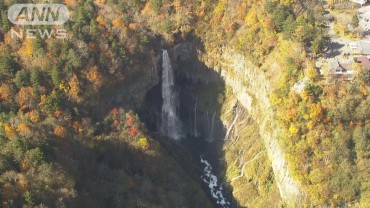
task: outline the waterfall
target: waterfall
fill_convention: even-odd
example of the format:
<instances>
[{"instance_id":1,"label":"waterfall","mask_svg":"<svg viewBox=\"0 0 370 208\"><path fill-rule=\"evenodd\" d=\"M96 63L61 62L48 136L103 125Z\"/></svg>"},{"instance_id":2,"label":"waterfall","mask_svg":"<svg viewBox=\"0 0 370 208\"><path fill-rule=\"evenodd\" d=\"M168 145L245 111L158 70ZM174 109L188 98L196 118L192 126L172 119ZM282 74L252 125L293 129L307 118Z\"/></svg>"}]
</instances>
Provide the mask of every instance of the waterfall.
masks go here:
<instances>
[{"instance_id":1,"label":"waterfall","mask_svg":"<svg viewBox=\"0 0 370 208\"><path fill-rule=\"evenodd\" d=\"M162 66L163 70L162 75L162 94L163 102L162 106L161 125L161 134L174 140L179 140L181 137L181 130L182 126L181 122L178 117L177 113L178 97L176 92L174 88L175 87L174 80L174 74L173 69L171 65L169 56L167 50L163 50L163 57Z\"/></svg>"},{"instance_id":2,"label":"waterfall","mask_svg":"<svg viewBox=\"0 0 370 208\"><path fill-rule=\"evenodd\" d=\"M197 126L197 112L198 100L198 96L196 99L194 111L194 136L196 137L200 136L198 135Z\"/></svg>"},{"instance_id":3,"label":"waterfall","mask_svg":"<svg viewBox=\"0 0 370 208\"><path fill-rule=\"evenodd\" d=\"M213 134L214 128L214 122L216 113L215 111L212 117L210 129L208 141L210 141L210 142L214 140Z\"/></svg>"},{"instance_id":4,"label":"waterfall","mask_svg":"<svg viewBox=\"0 0 370 208\"><path fill-rule=\"evenodd\" d=\"M228 139L231 132L234 127L234 126L238 119L239 115L239 113L238 106L236 106L235 112L236 114L233 120L226 133L224 140L227 140Z\"/></svg>"}]
</instances>

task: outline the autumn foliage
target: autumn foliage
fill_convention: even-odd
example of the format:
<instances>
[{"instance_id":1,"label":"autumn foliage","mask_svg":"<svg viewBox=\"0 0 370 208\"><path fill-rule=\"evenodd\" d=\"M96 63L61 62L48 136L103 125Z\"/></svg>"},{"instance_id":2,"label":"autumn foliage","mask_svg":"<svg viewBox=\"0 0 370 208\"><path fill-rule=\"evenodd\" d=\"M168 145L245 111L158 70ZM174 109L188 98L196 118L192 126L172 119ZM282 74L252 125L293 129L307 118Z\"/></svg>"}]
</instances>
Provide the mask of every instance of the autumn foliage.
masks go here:
<instances>
[{"instance_id":1,"label":"autumn foliage","mask_svg":"<svg viewBox=\"0 0 370 208\"><path fill-rule=\"evenodd\" d=\"M23 87L19 90L17 98L19 106L23 109L27 108L31 108L32 107L36 104L35 97L34 92L33 94L33 89L30 87Z\"/></svg>"},{"instance_id":2,"label":"autumn foliage","mask_svg":"<svg viewBox=\"0 0 370 208\"><path fill-rule=\"evenodd\" d=\"M10 87L7 85L3 84L1 85L0 86L0 101L11 102L12 97L11 97L12 95Z\"/></svg>"},{"instance_id":3,"label":"autumn foliage","mask_svg":"<svg viewBox=\"0 0 370 208\"><path fill-rule=\"evenodd\" d=\"M77 97L80 91L80 87L79 82L77 75L74 74L71 78L69 82L69 93L72 95Z\"/></svg>"},{"instance_id":4,"label":"autumn foliage","mask_svg":"<svg viewBox=\"0 0 370 208\"><path fill-rule=\"evenodd\" d=\"M67 135L67 131L64 127L60 126L56 126L54 129L54 135L60 138L65 138Z\"/></svg>"}]
</instances>

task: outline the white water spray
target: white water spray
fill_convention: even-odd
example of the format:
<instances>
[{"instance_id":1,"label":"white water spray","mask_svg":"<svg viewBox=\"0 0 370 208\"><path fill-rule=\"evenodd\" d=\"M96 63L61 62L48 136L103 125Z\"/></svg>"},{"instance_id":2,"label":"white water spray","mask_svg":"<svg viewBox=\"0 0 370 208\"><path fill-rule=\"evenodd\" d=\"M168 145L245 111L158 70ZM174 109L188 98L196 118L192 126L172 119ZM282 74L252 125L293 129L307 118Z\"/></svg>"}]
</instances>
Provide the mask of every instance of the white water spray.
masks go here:
<instances>
[{"instance_id":1,"label":"white water spray","mask_svg":"<svg viewBox=\"0 0 370 208\"><path fill-rule=\"evenodd\" d=\"M201 163L205 165L204 172L204 173L201 177L202 180L207 184L210 190L211 194L214 199L216 199L216 203L222 207L223 208L229 208L230 206L230 204L224 196L222 184L221 182L221 185L218 185L218 181L217 177L213 174L213 170L211 164L206 160L201 157Z\"/></svg>"},{"instance_id":2,"label":"white water spray","mask_svg":"<svg viewBox=\"0 0 370 208\"><path fill-rule=\"evenodd\" d=\"M177 140L181 139L181 131L182 125L177 115L178 97L175 90L173 69L171 65L169 56L167 50L163 50L163 54L162 69L163 67L162 76L162 94L163 102L162 106L161 125L161 134L174 140Z\"/></svg>"}]
</instances>

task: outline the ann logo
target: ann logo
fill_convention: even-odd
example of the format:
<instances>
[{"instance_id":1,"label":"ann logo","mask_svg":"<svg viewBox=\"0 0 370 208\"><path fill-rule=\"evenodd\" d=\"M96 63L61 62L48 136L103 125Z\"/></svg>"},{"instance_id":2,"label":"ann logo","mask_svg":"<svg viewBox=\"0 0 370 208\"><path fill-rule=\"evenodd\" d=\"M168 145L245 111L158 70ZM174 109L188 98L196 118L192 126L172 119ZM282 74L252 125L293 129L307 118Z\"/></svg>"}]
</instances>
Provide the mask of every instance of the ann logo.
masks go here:
<instances>
[{"instance_id":1,"label":"ann logo","mask_svg":"<svg viewBox=\"0 0 370 208\"><path fill-rule=\"evenodd\" d=\"M52 7L47 8L43 7L41 12L38 7L33 7L31 11L30 10L28 7L23 7L18 15L17 14L16 20L17 22L22 21L33 21L31 22L40 21L50 21L48 20L54 21L58 21L60 8L54 8L54 12Z\"/></svg>"},{"instance_id":2,"label":"ann logo","mask_svg":"<svg viewBox=\"0 0 370 208\"><path fill-rule=\"evenodd\" d=\"M59 4L16 4L9 8L8 13L8 17L11 22L16 25L61 25L68 21L69 17L69 13L68 9L65 5Z\"/></svg>"}]
</instances>

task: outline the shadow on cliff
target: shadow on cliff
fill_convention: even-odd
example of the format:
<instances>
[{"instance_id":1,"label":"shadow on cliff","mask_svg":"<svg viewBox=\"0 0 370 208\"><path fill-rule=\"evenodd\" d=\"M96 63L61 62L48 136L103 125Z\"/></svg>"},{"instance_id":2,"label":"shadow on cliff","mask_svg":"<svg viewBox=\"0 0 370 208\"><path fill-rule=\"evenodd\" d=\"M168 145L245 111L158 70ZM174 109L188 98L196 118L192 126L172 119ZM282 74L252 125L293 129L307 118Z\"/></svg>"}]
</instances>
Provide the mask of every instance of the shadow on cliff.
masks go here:
<instances>
[{"instance_id":1,"label":"shadow on cliff","mask_svg":"<svg viewBox=\"0 0 370 208\"><path fill-rule=\"evenodd\" d=\"M196 48L193 44L186 42L173 47L168 50L175 73L175 80L176 90L179 95L178 114L182 122L182 128L184 137L178 144L178 146L192 153L194 159L201 168L205 168L200 163L201 156L210 162L213 168L214 173L218 178L218 186L224 181L227 168L225 163L223 147L226 130L221 120L222 106L225 99L226 86L219 73L212 69L210 69L203 63L198 58L197 50L203 50L202 46ZM148 91L139 114L141 118L146 124L150 132L154 133L159 140L165 141L166 139L159 137L161 122L162 101L161 84L161 80L158 84ZM237 203L232 194L232 187L224 182L224 196L232 203L231 207L238 207ZM204 192L208 193L211 200L215 202L210 193L209 187L201 180L199 174L199 182L203 184ZM158 67L161 67L161 59ZM213 206L217 207L216 202Z\"/></svg>"},{"instance_id":2,"label":"shadow on cliff","mask_svg":"<svg viewBox=\"0 0 370 208\"><path fill-rule=\"evenodd\" d=\"M157 142L149 140L149 148L144 150L137 146L137 141L132 139L123 138L118 134L114 133L110 135L100 135L96 137L86 138L68 138L54 141L56 147L48 160L54 161L61 167L65 175L75 183L74 187L76 191L75 198L64 202L67 207L87 207L91 208L98 207L149 207L153 206L160 207L199 207L205 205L204 207L212 207L210 201L192 176L195 172L199 172L191 159L187 153L170 144L167 147L172 149L170 154L164 152ZM188 158L187 170L178 165L178 161L171 159L175 155L181 155L182 159ZM50 201L50 206L54 203Z\"/></svg>"}]
</instances>

